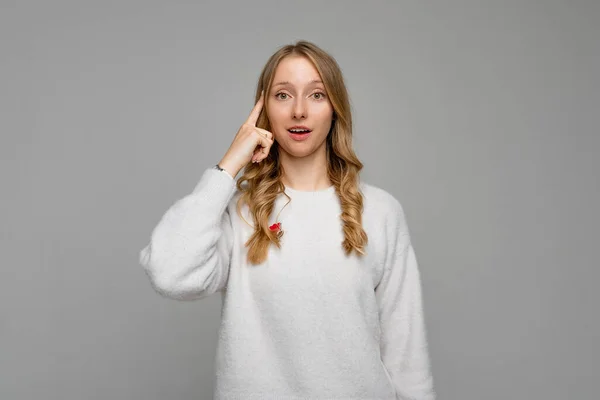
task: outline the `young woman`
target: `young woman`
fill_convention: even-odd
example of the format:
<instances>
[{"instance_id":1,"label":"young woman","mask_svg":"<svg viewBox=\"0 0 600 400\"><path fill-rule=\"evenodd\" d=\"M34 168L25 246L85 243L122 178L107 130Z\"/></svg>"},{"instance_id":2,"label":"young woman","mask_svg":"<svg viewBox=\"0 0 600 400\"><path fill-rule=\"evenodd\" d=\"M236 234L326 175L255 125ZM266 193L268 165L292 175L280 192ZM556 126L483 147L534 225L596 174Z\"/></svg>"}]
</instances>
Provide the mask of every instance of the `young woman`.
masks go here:
<instances>
[{"instance_id":1,"label":"young woman","mask_svg":"<svg viewBox=\"0 0 600 400\"><path fill-rule=\"evenodd\" d=\"M420 276L403 208L393 196L382 189L359 180L359 172L363 166L352 149L352 121L348 95L339 66L331 55L310 42L301 41L280 48L267 62L259 78L253 110L236 135L225 155L215 167L207 167L192 192L174 203L155 227L149 244L140 252L140 260L156 292L174 299L195 300L221 291L223 304L216 359L214 399L435 399L424 319ZM243 168L243 174L236 182L235 178Z\"/></svg>"}]
</instances>

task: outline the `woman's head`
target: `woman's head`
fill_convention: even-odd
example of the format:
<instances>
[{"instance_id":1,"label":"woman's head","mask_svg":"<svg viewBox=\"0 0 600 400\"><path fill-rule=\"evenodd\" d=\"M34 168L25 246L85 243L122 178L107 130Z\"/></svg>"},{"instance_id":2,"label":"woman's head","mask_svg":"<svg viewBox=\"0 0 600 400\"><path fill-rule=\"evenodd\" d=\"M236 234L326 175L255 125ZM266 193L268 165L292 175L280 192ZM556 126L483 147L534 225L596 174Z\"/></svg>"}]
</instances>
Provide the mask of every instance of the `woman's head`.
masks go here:
<instances>
[{"instance_id":1,"label":"woman's head","mask_svg":"<svg viewBox=\"0 0 600 400\"><path fill-rule=\"evenodd\" d=\"M343 135L345 140L351 140L352 130L352 121L348 96L340 67L332 56L311 42L299 40L297 43L283 46L270 57L260 74L255 95L255 103L259 99L261 91L265 91L265 104L256 126L272 131L275 141L272 159L286 153L294 157L304 157L318 151L328 152ZM287 129L297 125L309 127L312 131L306 140L296 141Z\"/></svg>"},{"instance_id":2,"label":"woman's head","mask_svg":"<svg viewBox=\"0 0 600 400\"><path fill-rule=\"evenodd\" d=\"M248 248L248 260L252 265L265 261L271 241L280 248L280 239L267 228L277 198L286 188L281 180L283 169L281 159L285 157L303 157L322 154L326 160L328 178L333 184L340 201L342 212L340 217L346 239L341 244L347 255L353 251L362 255L368 238L362 227L362 216L363 198L359 188L359 173L363 166L352 148L352 119L348 94L340 67L332 56L311 42L303 40L280 48L269 58L260 75L255 94L255 104L264 89L265 103L255 126L271 131L275 138L267 157L258 164L250 162L245 166L243 174L237 182L237 187L242 193L238 205L238 214L242 203L247 203L255 222L255 231L246 244ZM294 126L305 126L312 130L308 138L298 141L294 139L288 129ZM249 185L243 185L243 181L248 181Z\"/></svg>"},{"instance_id":3,"label":"woman's head","mask_svg":"<svg viewBox=\"0 0 600 400\"><path fill-rule=\"evenodd\" d=\"M324 84L318 71L310 60L304 56L288 55L281 60L276 69L270 87L267 92L265 108L271 131L279 146L281 156L286 153L295 157L305 157L316 151L324 151L325 140L331 128L333 120L333 108L326 91ZM311 133L300 138L291 133L290 129L308 128Z\"/></svg>"}]
</instances>

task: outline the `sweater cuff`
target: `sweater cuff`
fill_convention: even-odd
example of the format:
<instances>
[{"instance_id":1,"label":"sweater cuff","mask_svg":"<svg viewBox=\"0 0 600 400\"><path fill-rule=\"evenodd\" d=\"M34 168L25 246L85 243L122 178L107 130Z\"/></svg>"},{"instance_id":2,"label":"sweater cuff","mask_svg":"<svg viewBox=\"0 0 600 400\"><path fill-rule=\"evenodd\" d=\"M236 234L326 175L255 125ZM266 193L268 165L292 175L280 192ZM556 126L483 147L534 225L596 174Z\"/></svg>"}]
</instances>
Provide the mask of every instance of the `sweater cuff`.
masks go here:
<instances>
[{"instance_id":1,"label":"sweater cuff","mask_svg":"<svg viewBox=\"0 0 600 400\"><path fill-rule=\"evenodd\" d=\"M192 193L197 194L202 194L212 198L213 200L222 204L227 204L231 199L237 189L235 180L229 175L211 167L206 169L203 173L200 179L194 188Z\"/></svg>"},{"instance_id":2,"label":"sweater cuff","mask_svg":"<svg viewBox=\"0 0 600 400\"><path fill-rule=\"evenodd\" d=\"M223 169L224 170L221 170L219 171L225 174L231 178L233 180L235 179L230 173Z\"/></svg>"}]
</instances>

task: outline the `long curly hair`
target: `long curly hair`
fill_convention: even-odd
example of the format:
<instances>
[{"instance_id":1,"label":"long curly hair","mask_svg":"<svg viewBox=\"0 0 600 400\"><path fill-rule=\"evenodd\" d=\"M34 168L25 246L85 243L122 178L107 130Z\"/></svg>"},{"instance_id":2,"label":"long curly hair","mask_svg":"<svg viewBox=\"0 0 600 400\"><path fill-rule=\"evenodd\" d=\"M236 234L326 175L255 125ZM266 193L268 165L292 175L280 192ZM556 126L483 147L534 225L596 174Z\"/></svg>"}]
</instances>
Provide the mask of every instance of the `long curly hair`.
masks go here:
<instances>
[{"instance_id":1,"label":"long curly hair","mask_svg":"<svg viewBox=\"0 0 600 400\"><path fill-rule=\"evenodd\" d=\"M358 255L364 255L368 237L362 226L363 197L359 185L359 173L363 167L352 147L352 119L349 98L340 67L332 56L311 42L300 40L293 44L282 46L269 58L260 75L255 94L255 104L264 89L265 103L255 126L271 131L271 126L266 112L266 106L277 66L285 56L303 56L312 62L320 75L333 108L333 120L331 129L326 138L327 171L341 205L340 218L343 224L344 239L341 245L346 255L354 251ZM267 157L259 163L250 162L243 168L243 174L237 181L236 185L241 194L237 203L237 212L241 217L241 205L247 203L249 211L255 222L253 233L245 244L248 249L247 262L253 265L260 264L266 260L271 242L281 249L280 237L269 229L269 219L273 211L276 198L283 193L288 199L288 204L291 199L285 192L285 186L281 180L282 170L280 165L278 144L275 140Z\"/></svg>"}]
</instances>

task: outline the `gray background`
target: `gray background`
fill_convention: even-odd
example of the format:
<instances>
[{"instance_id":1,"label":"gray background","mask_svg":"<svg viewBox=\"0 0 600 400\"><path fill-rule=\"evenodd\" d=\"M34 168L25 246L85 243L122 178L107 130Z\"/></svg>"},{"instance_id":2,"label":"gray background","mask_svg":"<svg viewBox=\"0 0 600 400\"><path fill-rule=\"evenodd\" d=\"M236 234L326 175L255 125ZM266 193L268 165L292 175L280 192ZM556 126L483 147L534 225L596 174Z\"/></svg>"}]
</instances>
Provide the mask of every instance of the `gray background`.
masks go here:
<instances>
[{"instance_id":1,"label":"gray background","mask_svg":"<svg viewBox=\"0 0 600 400\"><path fill-rule=\"evenodd\" d=\"M598 320L597 259L600 193L598 174L600 91L600 2L594 1L311 1L196 2L188 1L2 1L0 17L1 72L0 76L2 211L0 290L0 399L211 399L213 362L221 303L219 295L197 302L176 302L155 294L136 259L159 219L171 204L191 191L204 169L218 162L253 106L253 92L260 69L278 46L300 39L312 40L336 57L345 74L354 112L356 151L366 166L361 179L392 192L405 207L422 273L427 324L435 383L440 399L597 399L599 324Z\"/></svg>"}]
</instances>

